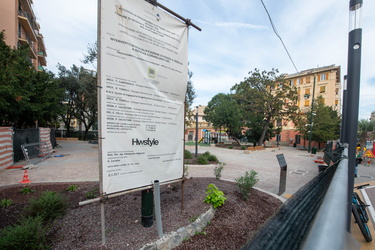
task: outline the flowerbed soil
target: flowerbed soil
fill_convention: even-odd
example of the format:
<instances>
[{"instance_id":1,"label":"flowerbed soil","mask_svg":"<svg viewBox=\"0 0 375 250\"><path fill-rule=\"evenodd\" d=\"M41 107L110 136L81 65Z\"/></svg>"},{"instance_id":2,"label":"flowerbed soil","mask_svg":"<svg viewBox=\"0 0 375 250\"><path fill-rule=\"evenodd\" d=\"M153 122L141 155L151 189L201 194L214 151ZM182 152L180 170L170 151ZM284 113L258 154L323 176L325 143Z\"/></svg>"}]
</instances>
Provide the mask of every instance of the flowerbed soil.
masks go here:
<instances>
[{"instance_id":1,"label":"flowerbed soil","mask_svg":"<svg viewBox=\"0 0 375 250\"><path fill-rule=\"evenodd\" d=\"M48 235L49 243L52 249L138 249L148 243L158 240L156 225L146 228L141 225L141 191L135 192L109 199L105 203L106 237L107 242L103 247L101 241L100 206L98 202L83 206L78 206L79 202L87 199L86 194L91 191L98 194L99 182L86 182L84 183L45 183L41 184L33 183L26 185L36 192L28 194L23 194L19 191L25 186L21 185L0 187L0 199L10 199L14 202L11 206L0 208L0 229L10 225L14 225L21 218L23 210L28 203L29 199L38 197L45 190L53 191L61 193L68 198L69 207L65 216L55 221ZM224 205L216 210L214 218L201 233L194 236L189 240L185 241L175 249L238 249L246 243L269 217L273 215L281 205L281 201L269 195L254 189L251 192L249 200L245 201L241 199L237 186L231 182L217 180L213 178L192 178L185 181L184 186L184 210L181 210L181 183L161 186L161 203L163 232L168 233L190 224L197 217L208 210L210 205L203 202L208 184L213 183L224 193L227 198ZM79 188L75 191L65 191L72 184L77 184Z\"/></svg>"}]
</instances>

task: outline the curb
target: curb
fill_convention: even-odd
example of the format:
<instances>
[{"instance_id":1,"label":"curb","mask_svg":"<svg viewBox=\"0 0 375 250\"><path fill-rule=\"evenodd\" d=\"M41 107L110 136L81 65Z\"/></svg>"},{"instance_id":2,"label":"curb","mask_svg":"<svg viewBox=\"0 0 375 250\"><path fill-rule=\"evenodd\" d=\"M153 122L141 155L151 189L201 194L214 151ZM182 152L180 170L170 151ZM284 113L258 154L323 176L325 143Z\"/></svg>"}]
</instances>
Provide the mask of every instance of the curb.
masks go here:
<instances>
[{"instance_id":1,"label":"curb","mask_svg":"<svg viewBox=\"0 0 375 250\"><path fill-rule=\"evenodd\" d=\"M194 222L187 226L179 228L176 232L173 232L166 234L161 238L155 242L147 244L140 248L140 250L168 250L178 246L184 241L195 235L196 232L201 232L212 219L215 213L215 209L211 206L211 208L206 212L200 215Z\"/></svg>"}]
</instances>

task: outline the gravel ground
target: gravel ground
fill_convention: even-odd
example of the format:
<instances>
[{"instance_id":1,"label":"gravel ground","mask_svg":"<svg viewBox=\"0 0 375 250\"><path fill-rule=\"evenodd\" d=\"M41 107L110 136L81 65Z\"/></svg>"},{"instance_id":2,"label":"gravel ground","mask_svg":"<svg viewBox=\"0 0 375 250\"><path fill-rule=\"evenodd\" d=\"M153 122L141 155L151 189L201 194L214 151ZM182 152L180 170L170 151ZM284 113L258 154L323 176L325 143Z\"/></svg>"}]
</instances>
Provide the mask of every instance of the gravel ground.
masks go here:
<instances>
[{"instance_id":1,"label":"gravel ground","mask_svg":"<svg viewBox=\"0 0 375 250\"><path fill-rule=\"evenodd\" d=\"M95 182L86 182L84 183L48 183L40 184L32 183L28 186L37 192L25 195L19 191L24 187L20 185L0 188L0 198L12 199L13 203L10 207L0 208L0 229L13 224L21 217L23 209L30 198L37 197L44 189L63 193L69 200L70 206L65 216L55 222L48 236L52 249L137 249L158 239L155 222L152 227L146 228L141 225L141 191L110 199L105 204L106 232L107 242L105 246L101 246L100 207L98 202L83 206L78 206L78 202L85 200L87 192L98 192L99 183ZM249 200L245 201L241 199L237 186L233 182L220 181L213 178L195 178L185 181L184 190L184 210L181 210L181 183L161 186L161 205L163 229L164 233L172 232L191 223L192 220L209 209L209 205L203 202L208 184L213 183L223 192L227 198L224 205L216 210L214 220L204 229L203 233L197 234L189 240L184 241L177 249L239 249L260 227L265 221L275 213L283 202L267 194L253 189ZM65 191L72 184L78 185L78 190L73 192Z\"/></svg>"}]
</instances>

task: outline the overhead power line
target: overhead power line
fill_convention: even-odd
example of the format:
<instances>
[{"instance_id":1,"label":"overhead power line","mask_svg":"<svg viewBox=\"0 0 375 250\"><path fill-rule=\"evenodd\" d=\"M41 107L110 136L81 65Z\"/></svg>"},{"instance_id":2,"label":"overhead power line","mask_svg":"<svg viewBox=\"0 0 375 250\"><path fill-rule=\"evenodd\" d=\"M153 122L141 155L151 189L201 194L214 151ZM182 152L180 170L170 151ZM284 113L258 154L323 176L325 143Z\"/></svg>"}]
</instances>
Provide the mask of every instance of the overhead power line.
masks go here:
<instances>
[{"instance_id":1,"label":"overhead power line","mask_svg":"<svg viewBox=\"0 0 375 250\"><path fill-rule=\"evenodd\" d=\"M298 74L299 72L293 60L290 55L290 54L285 45L281 37L278 33L275 26L269 13L263 1L264 0L260 0L267 14L269 19L274 32L276 35L280 40L291 61L293 65L297 72Z\"/></svg>"}]
</instances>

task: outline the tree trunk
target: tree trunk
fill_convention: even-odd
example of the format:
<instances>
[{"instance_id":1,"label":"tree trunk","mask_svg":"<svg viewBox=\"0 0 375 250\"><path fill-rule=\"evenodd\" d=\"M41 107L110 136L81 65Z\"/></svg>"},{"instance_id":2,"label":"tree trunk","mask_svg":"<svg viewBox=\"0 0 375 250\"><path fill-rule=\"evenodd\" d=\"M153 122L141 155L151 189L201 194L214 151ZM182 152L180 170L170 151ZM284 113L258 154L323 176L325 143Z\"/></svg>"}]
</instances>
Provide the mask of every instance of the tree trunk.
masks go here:
<instances>
[{"instance_id":1,"label":"tree trunk","mask_svg":"<svg viewBox=\"0 0 375 250\"><path fill-rule=\"evenodd\" d=\"M261 136L259 140L258 141L258 145L263 145L263 143L266 133L269 128L269 125L271 118L272 117L268 116L266 121L265 122Z\"/></svg>"}]
</instances>

